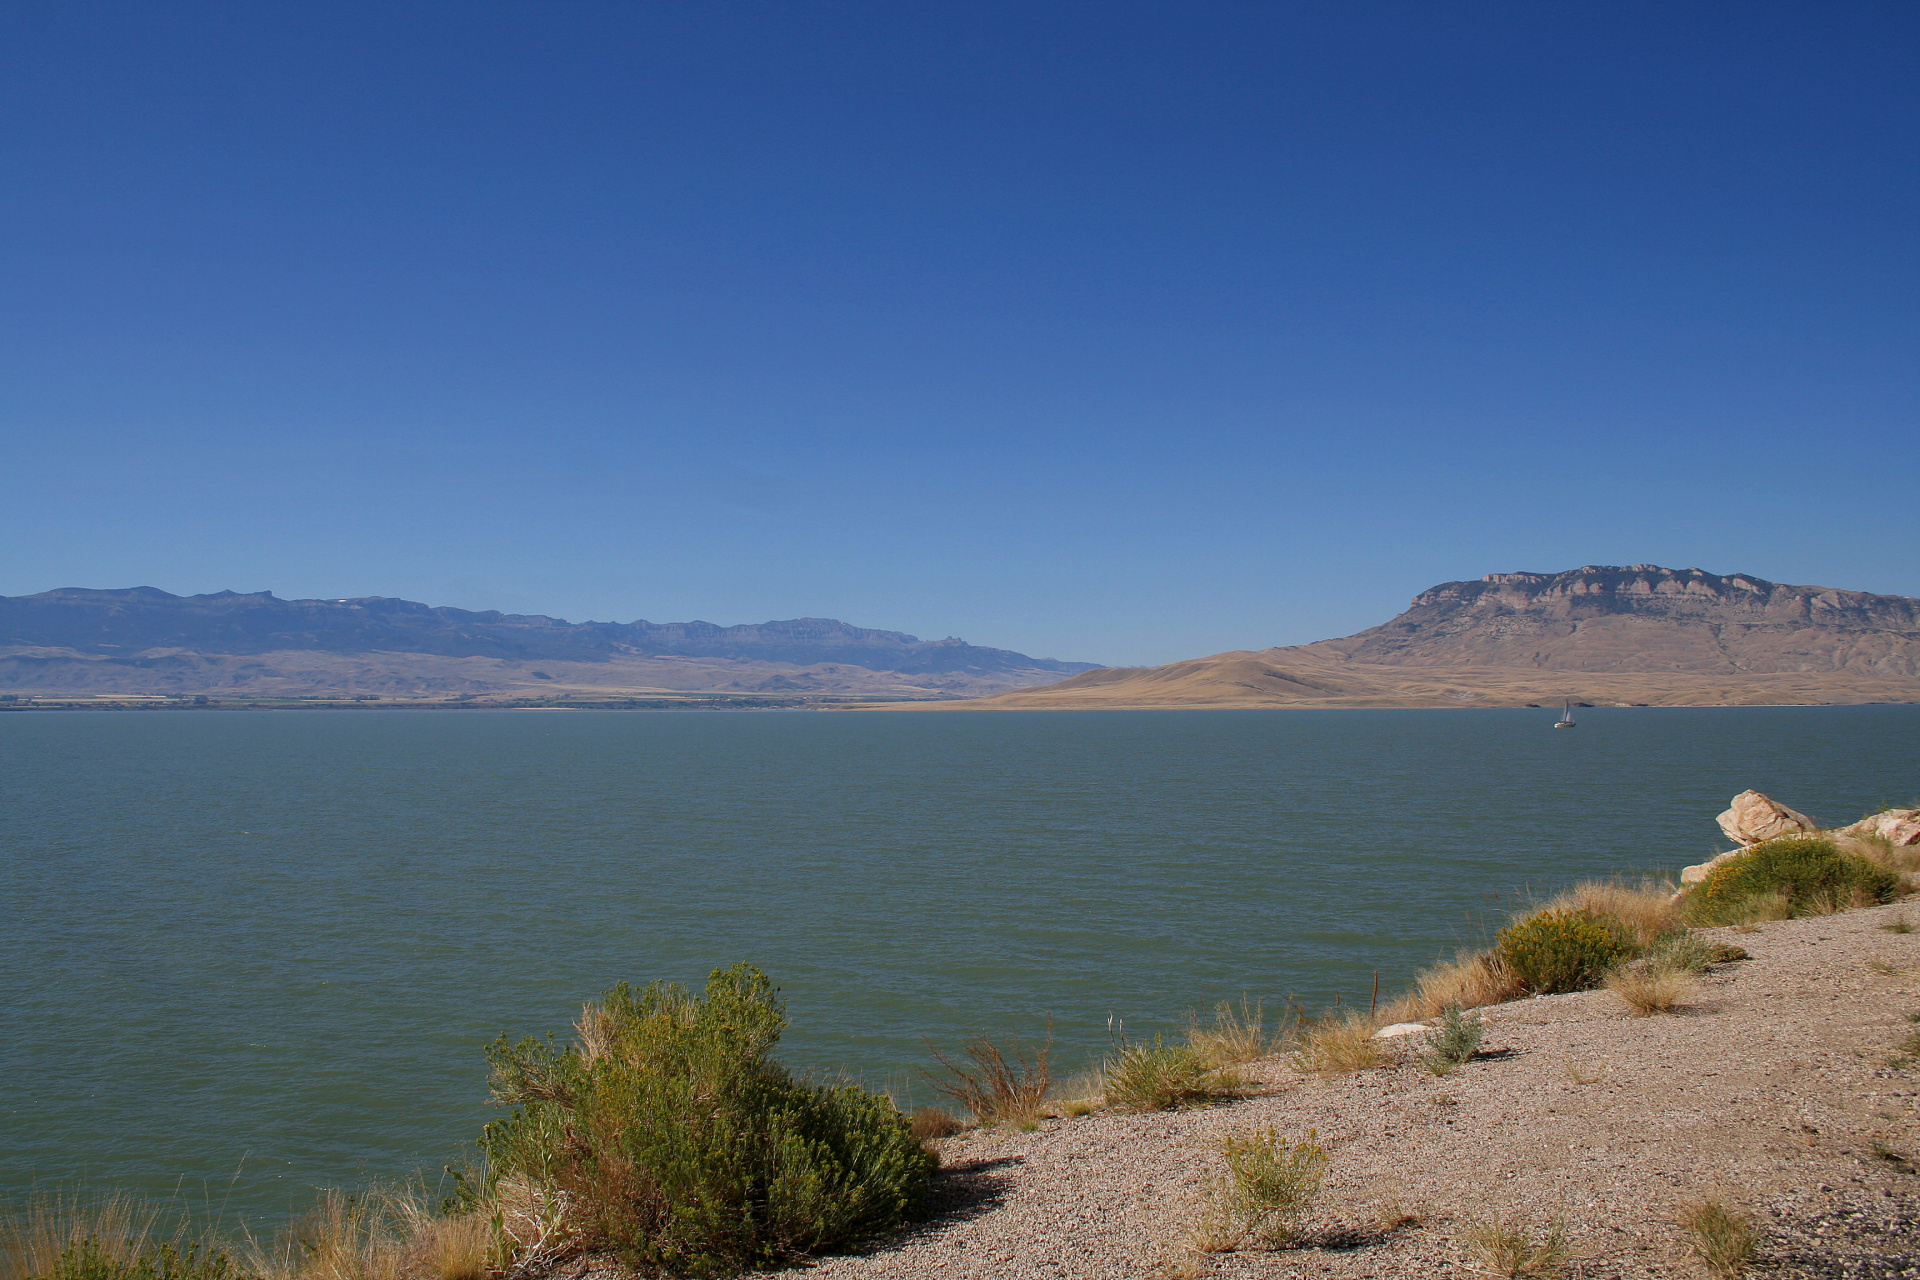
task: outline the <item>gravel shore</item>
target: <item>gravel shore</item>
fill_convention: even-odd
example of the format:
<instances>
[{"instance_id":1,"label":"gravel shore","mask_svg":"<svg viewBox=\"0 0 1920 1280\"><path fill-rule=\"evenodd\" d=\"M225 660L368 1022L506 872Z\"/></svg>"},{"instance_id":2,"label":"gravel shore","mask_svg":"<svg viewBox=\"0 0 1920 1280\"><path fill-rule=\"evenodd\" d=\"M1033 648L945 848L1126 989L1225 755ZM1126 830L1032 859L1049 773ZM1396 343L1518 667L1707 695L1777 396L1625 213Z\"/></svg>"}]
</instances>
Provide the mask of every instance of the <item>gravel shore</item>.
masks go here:
<instances>
[{"instance_id":1,"label":"gravel shore","mask_svg":"<svg viewBox=\"0 0 1920 1280\"><path fill-rule=\"evenodd\" d=\"M1209 1255L1199 1274L1222 1277L1426 1278L1479 1275L1461 1238L1469 1221L1516 1213L1539 1225L1560 1214L1577 1253L1568 1274L1586 1277L1704 1276L1685 1248L1674 1215L1688 1199L1715 1195L1756 1215L1763 1238L1754 1274L1799 1277L1920 1277L1919 1064L1894 1052L1920 1012L1920 936L1883 929L1913 910L1898 905L1708 934L1748 949L1751 959L1714 969L1675 1014L1635 1018L1608 992L1534 998L1488 1009L1483 1055L1441 1079L1404 1055L1392 1065L1347 1076L1304 1076L1277 1058L1254 1064L1262 1092L1228 1105L1186 1112L1048 1120L1036 1132L973 1132L945 1141L930 1219L862 1255L828 1258L782 1274L841 1280L869 1277L1103 1278L1148 1275L1187 1255L1182 1242L1202 1188L1221 1171L1220 1137L1274 1127L1296 1137L1315 1130L1333 1155L1309 1241L1290 1250Z\"/></svg>"}]
</instances>

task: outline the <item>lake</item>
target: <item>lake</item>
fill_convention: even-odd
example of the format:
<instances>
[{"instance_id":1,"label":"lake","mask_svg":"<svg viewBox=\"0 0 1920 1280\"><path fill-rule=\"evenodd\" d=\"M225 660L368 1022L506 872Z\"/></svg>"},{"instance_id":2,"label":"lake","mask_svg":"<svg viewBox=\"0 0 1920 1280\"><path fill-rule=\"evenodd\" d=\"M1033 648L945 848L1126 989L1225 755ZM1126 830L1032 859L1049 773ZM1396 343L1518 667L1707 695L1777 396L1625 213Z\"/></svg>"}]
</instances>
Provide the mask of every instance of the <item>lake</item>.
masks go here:
<instances>
[{"instance_id":1,"label":"lake","mask_svg":"<svg viewBox=\"0 0 1920 1280\"><path fill-rule=\"evenodd\" d=\"M580 1004L617 980L702 982L709 969L750 959L782 986L793 1023L782 1058L932 1100L912 1069L974 1030L1055 1036L1057 1062L1072 1072L1107 1044L1110 1014L1137 1037L1180 1028L1185 1011L1249 993L1269 1005L1365 1001L1377 970L1385 996L1433 958L1480 940L1519 893L1548 893L1580 877L1672 873L1722 847L1712 817L1749 786L1835 824L1920 793L1920 706L1592 710L1568 733L1544 710L903 713L410 711L9 713L0 715L0 899L5 901L0 1190L113 1188L182 1193L258 1223L307 1206L315 1186L350 1186L471 1161L485 1100L484 1043L501 1034L565 1033Z\"/></svg>"}]
</instances>

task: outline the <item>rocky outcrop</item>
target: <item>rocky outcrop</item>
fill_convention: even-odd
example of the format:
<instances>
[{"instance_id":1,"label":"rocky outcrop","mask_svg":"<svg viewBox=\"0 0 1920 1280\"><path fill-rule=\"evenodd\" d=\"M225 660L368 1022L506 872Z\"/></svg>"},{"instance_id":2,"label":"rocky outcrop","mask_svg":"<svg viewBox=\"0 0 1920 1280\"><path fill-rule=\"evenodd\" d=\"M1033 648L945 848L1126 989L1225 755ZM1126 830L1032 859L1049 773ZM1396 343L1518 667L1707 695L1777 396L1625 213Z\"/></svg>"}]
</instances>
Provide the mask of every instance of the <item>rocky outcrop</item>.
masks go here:
<instances>
[{"instance_id":1,"label":"rocky outcrop","mask_svg":"<svg viewBox=\"0 0 1920 1280\"><path fill-rule=\"evenodd\" d=\"M1842 834L1851 836L1884 839L1896 846L1920 844L1920 808L1895 808L1872 815L1842 829Z\"/></svg>"},{"instance_id":2,"label":"rocky outcrop","mask_svg":"<svg viewBox=\"0 0 1920 1280\"><path fill-rule=\"evenodd\" d=\"M1734 797L1729 808L1717 817L1717 823L1724 834L1743 848L1766 841L1787 836L1808 834L1818 830L1818 825L1813 819L1773 800L1758 791L1749 789Z\"/></svg>"}]
</instances>

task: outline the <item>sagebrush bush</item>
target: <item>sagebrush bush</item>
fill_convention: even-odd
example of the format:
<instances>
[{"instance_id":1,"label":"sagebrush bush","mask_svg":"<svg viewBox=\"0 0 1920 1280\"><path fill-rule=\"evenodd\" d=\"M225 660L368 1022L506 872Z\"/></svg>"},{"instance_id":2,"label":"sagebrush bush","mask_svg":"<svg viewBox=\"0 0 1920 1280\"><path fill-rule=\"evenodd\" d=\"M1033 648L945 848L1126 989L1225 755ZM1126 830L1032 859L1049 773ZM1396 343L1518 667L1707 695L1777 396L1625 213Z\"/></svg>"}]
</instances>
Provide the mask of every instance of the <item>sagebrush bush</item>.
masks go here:
<instances>
[{"instance_id":1,"label":"sagebrush bush","mask_svg":"<svg viewBox=\"0 0 1920 1280\"><path fill-rule=\"evenodd\" d=\"M772 1265L857 1241L898 1225L923 1198L934 1163L889 1099L858 1088L814 1086L797 1081L770 1056L787 1020L767 976L744 964L713 973L700 999L676 985L655 983L637 996L623 983L583 1011L577 1044L557 1050L549 1040L498 1041L488 1049L495 1100L518 1109L508 1119L487 1125L482 1140L496 1185L513 1182L565 1207L566 1227L581 1246L607 1248L630 1262L680 1274L715 1275Z\"/></svg>"},{"instance_id":2,"label":"sagebrush bush","mask_svg":"<svg viewBox=\"0 0 1920 1280\"><path fill-rule=\"evenodd\" d=\"M1440 1076L1469 1061L1479 1050L1485 1031L1483 1020L1476 1014L1469 1016L1456 1003L1443 1010L1441 1025L1423 1036L1419 1057L1433 1075Z\"/></svg>"},{"instance_id":3,"label":"sagebrush bush","mask_svg":"<svg viewBox=\"0 0 1920 1280\"><path fill-rule=\"evenodd\" d=\"M1313 1132L1300 1142L1289 1142L1271 1128L1257 1134L1224 1137L1220 1148L1228 1167L1227 1176L1213 1184L1194 1235L1194 1246L1204 1252L1219 1252L1254 1245L1272 1249L1284 1248L1300 1239L1304 1219L1319 1194L1329 1156Z\"/></svg>"},{"instance_id":4,"label":"sagebrush bush","mask_svg":"<svg viewBox=\"0 0 1920 1280\"><path fill-rule=\"evenodd\" d=\"M1703 924L1736 923L1753 917L1757 906L1775 895L1784 897L1788 916L1825 914L1858 904L1891 902L1902 890L1901 875L1860 855L1844 852L1827 838L1795 837L1764 842L1720 864L1689 892L1684 903L1689 920Z\"/></svg>"},{"instance_id":5,"label":"sagebrush bush","mask_svg":"<svg viewBox=\"0 0 1920 1280\"><path fill-rule=\"evenodd\" d=\"M1499 932L1494 950L1530 992L1546 994L1586 990L1598 985L1607 970L1631 953L1629 944L1607 919L1582 910L1549 909L1514 922Z\"/></svg>"}]
</instances>

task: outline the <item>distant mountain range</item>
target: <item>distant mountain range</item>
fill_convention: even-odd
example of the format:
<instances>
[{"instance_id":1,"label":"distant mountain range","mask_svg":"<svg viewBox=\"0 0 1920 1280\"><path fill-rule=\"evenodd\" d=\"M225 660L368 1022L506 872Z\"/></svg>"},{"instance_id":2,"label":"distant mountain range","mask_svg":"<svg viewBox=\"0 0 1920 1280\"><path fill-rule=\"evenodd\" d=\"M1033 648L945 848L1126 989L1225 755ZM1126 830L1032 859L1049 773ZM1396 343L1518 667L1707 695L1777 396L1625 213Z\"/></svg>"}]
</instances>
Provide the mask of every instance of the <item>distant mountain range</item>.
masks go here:
<instances>
[{"instance_id":1,"label":"distant mountain range","mask_svg":"<svg viewBox=\"0 0 1920 1280\"><path fill-rule=\"evenodd\" d=\"M1505 573L1432 587L1393 620L1352 636L1305 645L1224 653L1158 667L1098 669L1046 687L955 705L968 707L1487 706L1558 703L1564 698L1601 703L1698 704L1920 701L1920 600L1640 564L1586 567L1559 573Z\"/></svg>"},{"instance_id":2,"label":"distant mountain range","mask_svg":"<svg viewBox=\"0 0 1920 1280\"><path fill-rule=\"evenodd\" d=\"M70 588L0 599L0 691L34 692L329 694L347 692L388 695L627 689L650 692L839 693L881 696L973 696L1055 680L1094 668L1094 664L1043 659L949 639L934 641L814 617L727 627L706 623L575 623L547 616L467 611L384 597L284 600L268 592L176 596L150 586L118 590Z\"/></svg>"}]
</instances>

